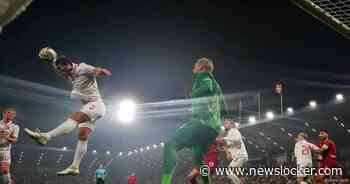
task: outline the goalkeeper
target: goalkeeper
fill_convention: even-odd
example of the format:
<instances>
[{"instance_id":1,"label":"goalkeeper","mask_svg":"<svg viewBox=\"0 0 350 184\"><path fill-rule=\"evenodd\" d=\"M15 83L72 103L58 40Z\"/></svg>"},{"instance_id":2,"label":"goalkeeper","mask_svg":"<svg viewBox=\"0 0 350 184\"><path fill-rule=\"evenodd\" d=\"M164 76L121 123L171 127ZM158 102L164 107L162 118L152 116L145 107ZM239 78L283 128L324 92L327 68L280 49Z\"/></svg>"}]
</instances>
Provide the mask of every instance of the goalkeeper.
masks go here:
<instances>
[{"instance_id":1,"label":"goalkeeper","mask_svg":"<svg viewBox=\"0 0 350 184\"><path fill-rule=\"evenodd\" d=\"M208 151L209 147L215 140L219 133L221 127L222 109L227 114L227 110L221 88L213 76L214 64L209 58L200 58L195 64L193 70L194 78L191 95L192 99L192 118L188 120L185 124L176 131L174 136L165 144L164 151L164 159L161 180L161 184L171 184L173 172L176 166L176 152L184 148L192 148L194 156L194 163L197 167L203 165L203 155ZM202 176L202 179L205 184L211 183L209 176Z\"/></svg>"}]
</instances>

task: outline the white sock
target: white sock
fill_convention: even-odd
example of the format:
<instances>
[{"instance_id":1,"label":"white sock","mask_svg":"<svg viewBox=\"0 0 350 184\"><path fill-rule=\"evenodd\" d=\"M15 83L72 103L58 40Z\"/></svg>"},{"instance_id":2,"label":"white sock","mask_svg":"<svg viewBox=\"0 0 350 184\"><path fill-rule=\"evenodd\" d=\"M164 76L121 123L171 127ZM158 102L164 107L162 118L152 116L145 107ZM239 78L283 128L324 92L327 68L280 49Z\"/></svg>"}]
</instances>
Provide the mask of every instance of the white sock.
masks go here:
<instances>
[{"instance_id":1,"label":"white sock","mask_svg":"<svg viewBox=\"0 0 350 184\"><path fill-rule=\"evenodd\" d=\"M10 173L7 173L9 174L3 175L2 180L3 178L3 183L6 184L10 184L11 178L11 177Z\"/></svg>"},{"instance_id":2,"label":"white sock","mask_svg":"<svg viewBox=\"0 0 350 184\"><path fill-rule=\"evenodd\" d=\"M63 135L67 134L74 130L78 123L74 120L69 118L68 119L56 128L47 133L44 133L44 137L45 136L50 140L52 138Z\"/></svg>"},{"instance_id":3,"label":"white sock","mask_svg":"<svg viewBox=\"0 0 350 184\"><path fill-rule=\"evenodd\" d=\"M82 160L84 156L87 151L87 145L88 141L84 141L78 140L78 142L76 148L73 162L72 166L79 168L81 161Z\"/></svg>"}]
</instances>

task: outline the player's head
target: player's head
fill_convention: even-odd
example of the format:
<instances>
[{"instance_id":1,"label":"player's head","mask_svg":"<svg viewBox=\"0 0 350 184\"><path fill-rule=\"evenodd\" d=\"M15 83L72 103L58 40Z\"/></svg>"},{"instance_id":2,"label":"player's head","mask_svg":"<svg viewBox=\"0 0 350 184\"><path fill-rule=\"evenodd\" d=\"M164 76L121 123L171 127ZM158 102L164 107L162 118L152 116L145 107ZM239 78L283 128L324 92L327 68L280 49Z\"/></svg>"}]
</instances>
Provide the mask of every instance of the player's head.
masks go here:
<instances>
[{"instance_id":1,"label":"player's head","mask_svg":"<svg viewBox=\"0 0 350 184\"><path fill-rule=\"evenodd\" d=\"M72 64L73 62L69 59L65 57L61 57L63 58L59 58L56 62L56 70L59 70L57 71L65 73L69 73L71 72L73 68L73 64Z\"/></svg>"},{"instance_id":2,"label":"player's head","mask_svg":"<svg viewBox=\"0 0 350 184\"><path fill-rule=\"evenodd\" d=\"M297 135L296 140L298 141L305 140L307 137L306 133L302 132L301 132Z\"/></svg>"},{"instance_id":3,"label":"player's head","mask_svg":"<svg viewBox=\"0 0 350 184\"><path fill-rule=\"evenodd\" d=\"M236 127L235 124L234 120L230 118L225 118L224 121L224 127L227 132L229 130Z\"/></svg>"},{"instance_id":4,"label":"player's head","mask_svg":"<svg viewBox=\"0 0 350 184\"><path fill-rule=\"evenodd\" d=\"M193 68L193 73L208 72L212 73L214 70L214 65L212 60L205 57L198 59Z\"/></svg>"},{"instance_id":5,"label":"player's head","mask_svg":"<svg viewBox=\"0 0 350 184\"><path fill-rule=\"evenodd\" d=\"M328 131L323 129L324 130L320 130L319 133L319 137L321 140L325 140L328 139L329 136Z\"/></svg>"},{"instance_id":6,"label":"player's head","mask_svg":"<svg viewBox=\"0 0 350 184\"><path fill-rule=\"evenodd\" d=\"M15 119L16 115L16 111L15 108L7 108L3 110L3 119L7 121L11 121Z\"/></svg>"}]
</instances>

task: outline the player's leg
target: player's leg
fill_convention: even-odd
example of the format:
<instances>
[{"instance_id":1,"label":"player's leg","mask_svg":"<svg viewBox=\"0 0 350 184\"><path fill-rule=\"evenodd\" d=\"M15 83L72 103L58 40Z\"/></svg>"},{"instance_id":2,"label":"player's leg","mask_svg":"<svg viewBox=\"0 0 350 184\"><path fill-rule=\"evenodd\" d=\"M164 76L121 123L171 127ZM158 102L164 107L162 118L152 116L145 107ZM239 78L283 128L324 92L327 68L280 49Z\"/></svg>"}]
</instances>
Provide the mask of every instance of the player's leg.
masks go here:
<instances>
[{"instance_id":1,"label":"player's leg","mask_svg":"<svg viewBox=\"0 0 350 184\"><path fill-rule=\"evenodd\" d=\"M39 144L41 145L45 145L49 142L48 141L55 137L67 134L71 132L75 129L78 124L85 122L90 121L90 118L86 113L82 112L74 112L72 115L56 128L46 133L42 133L33 131L25 128L25 132L31 137Z\"/></svg>"},{"instance_id":2,"label":"player's leg","mask_svg":"<svg viewBox=\"0 0 350 184\"><path fill-rule=\"evenodd\" d=\"M190 147L197 144L196 143L197 139L196 138L196 133L198 130L198 126L199 122L193 122L196 120L190 120L190 121L185 124L185 125L181 127L176 131L174 136L167 142L166 143L164 147L164 157L161 180L161 184L171 184L172 176L175 169L177 163L176 160L176 152L186 147Z\"/></svg>"},{"instance_id":3,"label":"player's leg","mask_svg":"<svg viewBox=\"0 0 350 184\"><path fill-rule=\"evenodd\" d=\"M239 168L243 166L246 161L248 161L248 159L243 157L244 158L237 158L231 161L230 165L228 166L231 168ZM234 173L230 173L228 176L234 184L239 184L241 183L241 179ZM233 169L232 171L234 171Z\"/></svg>"},{"instance_id":4,"label":"player's leg","mask_svg":"<svg viewBox=\"0 0 350 184\"><path fill-rule=\"evenodd\" d=\"M92 132L94 128L95 127L80 127L79 129L78 138L78 142L75 150L74 159L71 165L66 169L62 171L57 173L59 175L76 175L80 174L79 167L80 169L80 164L85 155L87 151L87 149L88 139ZM93 124L90 126L94 126Z\"/></svg>"},{"instance_id":5,"label":"player's leg","mask_svg":"<svg viewBox=\"0 0 350 184\"><path fill-rule=\"evenodd\" d=\"M10 184L11 182L10 168L11 160L11 152L9 151L0 151L0 168L2 175L2 182L5 184Z\"/></svg>"},{"instance_id":6,"label":"player's leg","mask_svg":"<svg viewBox=\"0 0 350 184\"><path fill-rule=\"evenodd\" d=\"M186 180L192 184L198 184L197 179L198 176L200 176L199 168L200 167L197 166L193 167L193 168L190 173L187 177Z\"/></svg>"},{"instance_id":7,"label":"player's leg","mask_svg":"<svg viewBox=\"0 0 350 184\"><path fill-rule=\"evenodd\" d=\"M0 163L1 165L2 179L2 183L6 184L10 184L11 180L10 169L9 171L10 165L8 162L2 162Z\"/></svg>"},{"instance_id":8,"label":"player's leg","mask_svg":"<svg viewBox=\"0 0 350 184\"><path fill-rule=\"evenodd\" d=\"M200 125L198 128L198 130L199 134L197 135L198 143L197 145L193 147L194 163L197 166L202 167L207 163L204 163L204 156L208 151L210 147L210 146L215 140L218 135L218 133L213 129L209 127L204 125ZM210 174L211 172L209 168L208 175L201 175L201 178L204 184L210 184L211 182ZM209 167L211 166L206 166L204 167L211 168Z\"/></svg>"}]
</instances>

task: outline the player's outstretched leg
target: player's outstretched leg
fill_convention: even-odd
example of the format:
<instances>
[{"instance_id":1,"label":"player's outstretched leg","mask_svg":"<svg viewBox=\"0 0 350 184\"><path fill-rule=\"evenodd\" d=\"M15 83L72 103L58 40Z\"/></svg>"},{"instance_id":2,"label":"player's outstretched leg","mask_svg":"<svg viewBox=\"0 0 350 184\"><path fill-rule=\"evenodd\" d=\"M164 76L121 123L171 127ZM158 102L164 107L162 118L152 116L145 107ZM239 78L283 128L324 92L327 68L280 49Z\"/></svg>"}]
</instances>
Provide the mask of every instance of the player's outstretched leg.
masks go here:
<instances>
[{"instance_id":1,"label":"player's outstretched leg","mask_svg":"<svg viewBox=\"0 0 350 184\"><path fill-rule=\"evenodd\" d=\"M161 179L161 184L171 184L173 172L175 169L177 163L176 158L176 151L177 153L176 146L176 141L172 140L171 140L167 142L164 147L164 157L162 174Z\"/></svg>"},{"instance_id":2,"label":"player's outstretched leg","mask_svg":"<svg viewBox=\"0 0 350 184\"><path fill-rule=\"evenodd\" d=\"M33 131L27 128L24 129L25 132L35 141L40 145L46 145L49 141L50 140L55 137L67 134L74 130L78 123L76 120L69 118L68 119L56 128L49 132L45 133L41 133L38 131Z\"/></svg>"},{"instance_id":3,"label":"player's outstretched leg","mask_svg":"<svg viewBox=\"0 0 350 184\"><path fill-rule=\"evenodd\" d=\"M69 167L62 171L57 173L57 174L62 176L67 175L79 175L80 173L80 164L83 158L87 151L88 138L92 131L90 128L84 127L80 127L79 130L78 142L76 148L73 162Z\"/></svg>"}]
</instances>

